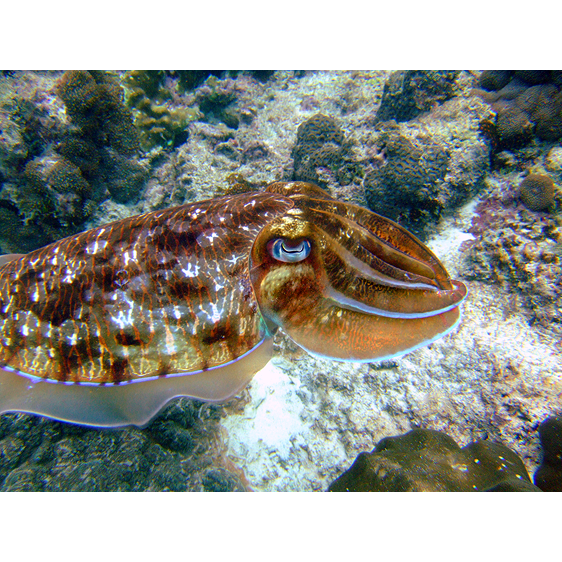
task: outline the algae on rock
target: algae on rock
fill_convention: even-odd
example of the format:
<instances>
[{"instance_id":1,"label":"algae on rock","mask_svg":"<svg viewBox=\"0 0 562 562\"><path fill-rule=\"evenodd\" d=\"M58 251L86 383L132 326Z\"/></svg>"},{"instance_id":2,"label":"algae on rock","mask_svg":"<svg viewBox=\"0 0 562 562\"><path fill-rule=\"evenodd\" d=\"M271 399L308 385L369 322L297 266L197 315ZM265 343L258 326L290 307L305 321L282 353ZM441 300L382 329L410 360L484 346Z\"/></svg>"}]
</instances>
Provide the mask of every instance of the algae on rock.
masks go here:
<instances>
[{"instance_id":1,"label":"algae on rock","mask_svg":"<svg viewBox=\"0 0 562 562\"><path fill-rule=\"evenodd\" d=\"M382 439L371 453L360 453L351 468L330 485L329 492L413 492L429 491L438 492L506 491L541 492L531 482L523 462L513 451L499 443L479 441L460 448L450 436L438 431L423 429L415 429L403 435Z\"/></svg>"},{"instance_id":2,"label":"algae on rock","mask_svg":"<svg viewBox=\"0 0 562 562\"><path fill-rule=\"evenodd\" d=\"M173 148L182 144L186 141L188 133L188 124L202 116L197 108L181 107L173 104L174 96L174 84L166 84L171 78L169 72L152 70L144 71L132 70L125 73L123 80L126 105L132 109L134 117L134 123L140 134L140 146L146 153L157 146L165 148Z\"/></svg>"}]
</instances>

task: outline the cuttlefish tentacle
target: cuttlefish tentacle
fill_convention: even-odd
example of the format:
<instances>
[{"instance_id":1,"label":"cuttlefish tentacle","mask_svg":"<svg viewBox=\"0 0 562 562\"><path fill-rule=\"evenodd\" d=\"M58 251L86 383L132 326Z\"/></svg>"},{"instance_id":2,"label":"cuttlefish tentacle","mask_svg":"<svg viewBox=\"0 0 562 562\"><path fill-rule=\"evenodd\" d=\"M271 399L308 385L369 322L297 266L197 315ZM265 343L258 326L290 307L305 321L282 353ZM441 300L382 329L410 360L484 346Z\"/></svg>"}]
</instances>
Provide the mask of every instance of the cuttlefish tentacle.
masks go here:
<instances>
[{"instance_id":1,"label":"cuttlefish tentacle","mask_svg":"<svg viewBox=\"0 0 562 562\"><path fill-rule=\"evenodd\" d=\"M326 200L325 196L300 201L295 194L307 188L298 182L291 184L273 184L269 189L276 193L291 193L299 203L285 215L276 219L260 232L252 252L252 280L262 315L280 326L297 343L313 354L354 361L367 361L392 357L431 342L453 329L460 317L458 305L466 297L466 287L460 282L452 281L436 256L417 239L397 224L356 206ZM312 250L305 260L297 264L277 263L264 249L268 239L279 237L310 240Z\"/></svg>"},{"instance_id":2,"label":"cuttlefish tentacle","mask_svg":"<svg viewBox=\"0 0 562 562\"><path fill-rule=\"evenodd\" d=\"M340 295L348 301L356 301L358 307L366 312L392 316L412 317L433 315L457 305L462 296L448 278L438 282L437 274L424 263L418 260L395 260L390 264L368 251L369 240L357 240L361 235L366 237L366 231L358 232L350 226L345 231L358 234L355 238L345 238L330 236L319 250L322 254L323 268L328 272L330 279L329 290L332 295ZM333 229L336 234L343 229ZM422 266L429 270L424 272ZM333 222L339 220L334 217Z\"/></svg>"},{"instance_id":3,"label":"cuttlefish tentacle","mask_svg":"<svg viewBox=\"0 0 562 562\"><path fill-rule=\"evenodd\" d=\"M428 248L397 224L355 205L336 201L313 184L277 182L262 192L213 199L129 218L73 236L25 255L0 256L0 412L22 411L93 426L143 425L174 396L187 396L210 401L222 401L238 393L271 358L273 334L279 327L301 346L315 354L340 360L371 361L407 352L450 332L460 318L459 305L467 293L463 284L450 279L444 267Z\"/></svg>"}]
</instances>

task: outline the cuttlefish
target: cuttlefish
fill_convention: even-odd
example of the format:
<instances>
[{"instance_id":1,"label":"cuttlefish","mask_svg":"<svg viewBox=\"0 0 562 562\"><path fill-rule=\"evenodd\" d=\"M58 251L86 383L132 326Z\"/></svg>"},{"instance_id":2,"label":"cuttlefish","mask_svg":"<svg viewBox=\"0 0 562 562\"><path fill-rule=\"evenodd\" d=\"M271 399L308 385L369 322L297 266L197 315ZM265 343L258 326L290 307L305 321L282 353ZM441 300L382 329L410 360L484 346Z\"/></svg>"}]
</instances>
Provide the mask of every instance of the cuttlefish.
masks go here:
<instances>
[{"instance_id":1,"label":"cuttlefish","mask_svg":"<svg viewBox=\"0 0 562 562\"><path fill-rule=\"evenodd\" d=\"M224 401L237 394L272 357L272 339L278 327L310 354L342 361L372 362L409 352L450 332L459 321L459 305L468 292L462 282L451 280L445 268L428 248L400 225L356 205L337 201L314 184L276 182L261 192L226 196L131 217L63 239L28 254L2 256L0 270L0 412L25 412L90 426L109 427L146 424L172 397L185 396L205 401Z\"/></svg>"}]
</instances>

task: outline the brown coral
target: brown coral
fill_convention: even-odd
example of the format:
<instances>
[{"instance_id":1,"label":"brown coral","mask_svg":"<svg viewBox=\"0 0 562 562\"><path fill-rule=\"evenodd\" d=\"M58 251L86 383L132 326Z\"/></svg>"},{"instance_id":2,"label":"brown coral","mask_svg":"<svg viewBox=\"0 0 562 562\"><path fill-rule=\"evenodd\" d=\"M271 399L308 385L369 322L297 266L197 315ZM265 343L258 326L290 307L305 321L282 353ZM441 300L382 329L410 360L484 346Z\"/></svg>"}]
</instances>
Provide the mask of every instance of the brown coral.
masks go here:
<instances>
[{"instance_id":1,"label":"brown coral","mask_svg":"<svg viewBox=\"0 0 562 562\"><path fill-rule=\"evenodd\" d=\"M330 117L318 113L300 125L297 131L297 141L292 151L294 166L293 180L309 181L326 188L326 183L318 175L317 168L327 168L333 173L339 182L344 182L346 178L346 160L351 160L348 142L336 121Z\"/></svg>"},{"instance_id":2,"label":"brown coral","mask_svg":"<svg viewBox=\"0 0 562 562\"><path fill-rule=\"evenodd\" d=\"M66 72L58 83L57 90L58 95L64 102L68 113L72 121L81 129L83 134L87 135L99 146L109 146L118 152L125 155L132 155L139 149L139 134L133 123L132 113L123 103L123 92L120 86L112 76L102 72L78 70Z\"/></svg>"},{"instance_id":3,"label":"brown coral","mask_svg":"<svg viewBox=\"0 0 562 562\"><path fill-rule=\"evenodd\" d=\"M554 182L548 175L530 174L519 185L520 193L520 197L524 205L531 211L545 211L552 207L554 203Z\"/></svg>"},{"instance_id":4,"label":"brown coral","mask_svg":"<svg viewBox=\"0 0 562 562\"><path fill-rule=\"evenodd\" d=\"M562 138L562 75L560 71L534 71L484 71L480 78L480 85L483 89L476 92L497 111L497 130L498 142L496 148L500 150L506 149L519 148L529 143L534 137L543 141L554 141Z\"/></svg>"}]
</instances>

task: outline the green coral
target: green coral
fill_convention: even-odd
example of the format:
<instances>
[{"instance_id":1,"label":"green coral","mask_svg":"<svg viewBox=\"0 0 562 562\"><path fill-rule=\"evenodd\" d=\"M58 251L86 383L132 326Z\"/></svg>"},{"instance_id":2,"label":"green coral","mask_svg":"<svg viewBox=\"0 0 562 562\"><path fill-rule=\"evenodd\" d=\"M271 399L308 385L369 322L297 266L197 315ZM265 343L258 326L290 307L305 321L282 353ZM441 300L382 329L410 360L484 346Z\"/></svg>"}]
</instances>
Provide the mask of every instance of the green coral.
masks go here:
<instances>
[{"instance_id":1,"label":"green coral","mask_svg":"<svg viewBox=\"0 0 562 562\"><path fill-rule=\"evenodd\" d=\"M201 115L197 109L181 107L172 107L173 94L164 82L169 73L165 71L145 71L133 70L127 72L123 79L126 104L132 109L134 117L134 123L139 132L140 138L140 147L147 152L157 146L169 148L182 144L187 138L187 127L190 122L198 119Z\"/></svg>"},{"instance_id":2,"label":"green coral","mask_svg":"<svg viewBox=\"0 0 562 562\"><path fill-rule=\"evenodd\" d=\"M456 491L510 491L541 492L531 482L523 462L513 451L501 444L485 441L474 442L462 448L449 436L441 432L423 429L415 429L403 435L382 439L371 453L360 453L351 468L330 485L329 490L333 492L344 491L359 492L372 491Z\"/></svg>"}]
</instances>

